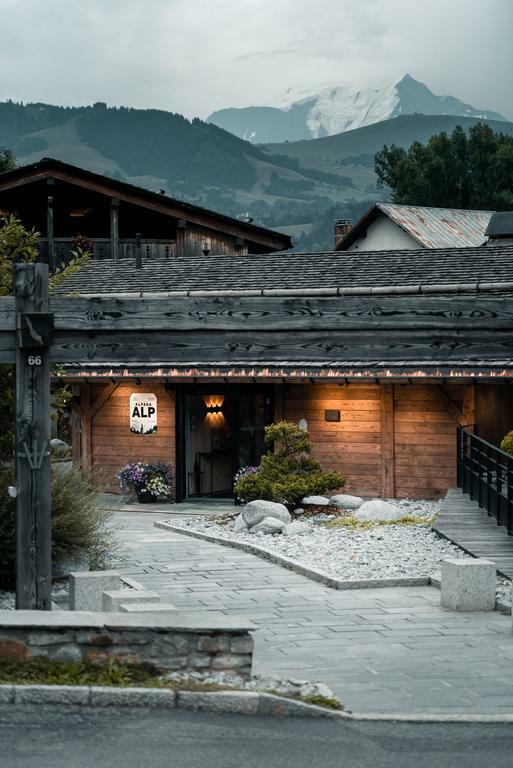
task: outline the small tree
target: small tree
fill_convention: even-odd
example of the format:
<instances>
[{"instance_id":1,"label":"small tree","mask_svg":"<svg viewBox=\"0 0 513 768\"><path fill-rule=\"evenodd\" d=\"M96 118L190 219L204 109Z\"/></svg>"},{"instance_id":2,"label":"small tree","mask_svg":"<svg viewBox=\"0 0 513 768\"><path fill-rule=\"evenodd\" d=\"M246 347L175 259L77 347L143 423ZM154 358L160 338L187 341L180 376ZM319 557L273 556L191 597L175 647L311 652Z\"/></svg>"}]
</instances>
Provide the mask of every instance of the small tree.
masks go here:
<instances>
[{"instance_id":1,"label":"small tree","mask_svg":"<svg viewBox=\"0 0 513 768\"><path fill-rule=\"evenodd\" d=\"M236 483L234 490L238 497L247 501L262 499L283 502L291 507L296 506L303 497L313 494L320 494L343 487L345 481L338 472L323 472L319 461L311 456L312 448L307 430L299 428L296 424L284 421L265 427L265 445L271 447L274 443L275 449L263 456L257 472L245 476Z\"/></svg>"}]
</instances>

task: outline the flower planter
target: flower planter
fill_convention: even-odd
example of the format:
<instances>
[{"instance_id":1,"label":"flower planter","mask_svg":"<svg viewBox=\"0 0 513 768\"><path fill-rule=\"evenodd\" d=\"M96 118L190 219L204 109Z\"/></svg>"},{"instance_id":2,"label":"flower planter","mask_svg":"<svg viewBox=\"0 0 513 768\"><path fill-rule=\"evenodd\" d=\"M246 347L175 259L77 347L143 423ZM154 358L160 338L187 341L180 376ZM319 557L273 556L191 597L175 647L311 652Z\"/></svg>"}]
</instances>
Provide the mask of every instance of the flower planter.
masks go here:
<instances>
[{"instance_id":1,"label":"flower planter","mask_svg":"<svg viewBox=\"0 0 513 768\"><path fill-rule=\"evenodd\" d=\"M137 491L137 496L139 503L147 504L150 503L157 503L157 497L151 493L147 491Z\"/></svg>"}]
</instances>

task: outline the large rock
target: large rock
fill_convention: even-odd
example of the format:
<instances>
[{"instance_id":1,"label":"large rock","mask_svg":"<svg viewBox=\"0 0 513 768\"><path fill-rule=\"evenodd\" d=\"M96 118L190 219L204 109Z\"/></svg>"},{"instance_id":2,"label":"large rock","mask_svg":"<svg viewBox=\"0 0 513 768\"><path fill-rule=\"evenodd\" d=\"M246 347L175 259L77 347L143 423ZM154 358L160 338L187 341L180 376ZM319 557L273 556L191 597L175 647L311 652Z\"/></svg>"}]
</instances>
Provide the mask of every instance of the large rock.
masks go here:
<instances>
[{"instance_id":1,"label":"large rock","mask_svg":"<svg viewBox=\"0 0 513 768\"><path fill-rule=\"evenodd\" d=\"M280 520L285 524L291 523L291 516L284 504L265 500L255 500L246 504L242 512L242 518L249 528L261 522L264 518L269 517Z\"/></svg>"},{"instance_id":2,"label":"large rock","mask_svg":"<svg viewBox=\"0 0 513 768\"><path fill-rule=\"evenodd\" d=\"M358 509L354 510L354 517L361 522L388 521L395 521L404 517L404 510L395 505L380 499L373 499L362 504Z\"/></svg>"},{"instance_id":3,"label":"large rock","mask_svg":"<svg viewBox=\"0 0 513 768\"><path fill-rule=\"evenodd\" d=\"M250 533L255 534L260 532L266 534L272 534L281 533L286 523L279 519L271 517L265 517L262 521L255 525L250 528Z\"/></svg>"},{"instance_id":4,"label":"large rock","mask_svg":"<svg viewBox=\"0 0 513 768\"><path fill-rule=\"evenodd\" d=\"M248 526L243 517L241 512L235 520L232 529L233 533L245 532L248 530Z\"/></svg>"},{"instance_id":5,"label":"large rock","mask_svg":"<svg viewBox=\"0 0 513 768\"><path fill-rule=\"evenodd\" d=\"M283 535L288 536L292 536L297 534L309 532L310 530L310 526L304 522L298 521L294 521L289 524L285 525L282 530Z\"/></svg>"},{"instance_id":6,"label":"large rock","mask_svg":"<svg viewBox=\"0 0 513 768\"><path fill-rule=\"evenodd\" d=\"M359 508L363 503L363 498L346 494L338 494L330 497L330 504L339 508L347 510L355 510Z\"/></svg>"},{"instance_id":7,"label":"large rock","mask_svg":"<svg viewBox=\"0 0 513 768\"><path fill-rule=\"evenodd\" d=\"M303 498L301 503L307 505L320 505L324 506L329 504L329 500L327 497L318 495L311 495Z\"/></svg>"}]
</instances>

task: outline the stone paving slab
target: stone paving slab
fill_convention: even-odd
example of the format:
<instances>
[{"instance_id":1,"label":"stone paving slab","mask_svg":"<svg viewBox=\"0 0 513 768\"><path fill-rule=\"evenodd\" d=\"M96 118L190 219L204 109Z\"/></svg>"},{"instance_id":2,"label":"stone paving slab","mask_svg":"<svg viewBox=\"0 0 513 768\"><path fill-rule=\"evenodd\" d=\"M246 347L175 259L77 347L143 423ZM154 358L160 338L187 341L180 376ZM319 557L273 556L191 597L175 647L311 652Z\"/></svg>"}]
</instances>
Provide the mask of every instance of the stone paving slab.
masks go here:
<instances>
[{"instance_id":1,"label":"stone paving slab","mask_svg":"<svg viewBox=\"0 0 513 768\"><path fill-rule=\"evenodd\" d=\"M453 613L440 607L440 591L433 587L403 587L342 591L336 591L241 551L233 550L178 534L152 528L154 521L165 519L167 514L116 513L116 521L129 552L121 572L136 576L146 589L158 591L163 601L173 603L182 614L221 611L227 616L252 619L260 628L255 635L254 671L327 682L350 710L359 712L448 713L499 713L513 705L513 639L511 619L496 612L477 614Z\"/></svg>"}]
</instances>

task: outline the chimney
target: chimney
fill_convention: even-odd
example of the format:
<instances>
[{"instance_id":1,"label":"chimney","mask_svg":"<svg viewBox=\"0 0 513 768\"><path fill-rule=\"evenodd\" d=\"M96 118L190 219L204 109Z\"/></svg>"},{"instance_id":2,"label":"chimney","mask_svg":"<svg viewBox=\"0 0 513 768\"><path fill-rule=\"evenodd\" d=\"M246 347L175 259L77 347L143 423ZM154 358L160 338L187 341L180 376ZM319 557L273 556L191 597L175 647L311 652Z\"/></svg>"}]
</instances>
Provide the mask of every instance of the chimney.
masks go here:
<instances>
[{"instance_id":1,"label":"chimney","mask_svg":"<svg viewBox=\"0 0 513 768\"><path fill-rule=\"evenodd\" d=\"M485 234L488 238L487 245L494 246L513 245L513 211L507 212L497 212L492 214L487 228Z\"/></svg>"},{"instance_id":2,"label":"chimney","mask_svg":"<svg viewBox=\"0 0 513 768\"><path fill-rule=\"evenodd\" d=\"M349 233L352 229L353 225L352 219L347 218L343 219L339 219L335 220L335 250L337 250L340 244Z\"/></svg>"}]
</instances>

